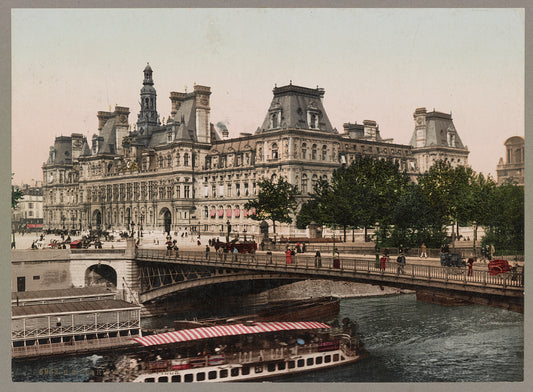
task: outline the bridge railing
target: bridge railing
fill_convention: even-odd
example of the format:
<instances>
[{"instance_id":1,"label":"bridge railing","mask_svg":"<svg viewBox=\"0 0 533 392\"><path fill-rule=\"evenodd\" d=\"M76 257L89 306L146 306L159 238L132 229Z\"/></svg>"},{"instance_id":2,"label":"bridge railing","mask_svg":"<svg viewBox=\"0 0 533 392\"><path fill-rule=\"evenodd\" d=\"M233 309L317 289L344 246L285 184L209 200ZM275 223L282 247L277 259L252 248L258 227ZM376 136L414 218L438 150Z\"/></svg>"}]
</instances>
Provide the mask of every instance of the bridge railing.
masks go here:
<instances>
[{"instance_id":1,"label":"bridge railing","mask_svg":"<svg viewBox=\"0 0 533 392\"><path fill-rule=\"evenodd\" d=\"M248 267L254 269L260 267L275 271L287 271L321 275L328 274L335 275L339 273L362 274L389 277L394 276L420 280L453 282L468 285L488 286L505 288L510 287L523 287L524 282L522 269L512 272L496 275L490 275L488 269L474 268L471 275L466 267L448 267L410 263L402 266L395 262L388 261L383 269L373 260L354 257L345 257L336 262L332 256L322 256L319 266L312 254L298 254L292 257L289 264L286 256L278 254L257 253L253 254L239 254L193 251L171 251L156 249L137 249L137 258L141 260L171 263L180 263L209 264L227 267Z\"/></svg>"}]
</instances>

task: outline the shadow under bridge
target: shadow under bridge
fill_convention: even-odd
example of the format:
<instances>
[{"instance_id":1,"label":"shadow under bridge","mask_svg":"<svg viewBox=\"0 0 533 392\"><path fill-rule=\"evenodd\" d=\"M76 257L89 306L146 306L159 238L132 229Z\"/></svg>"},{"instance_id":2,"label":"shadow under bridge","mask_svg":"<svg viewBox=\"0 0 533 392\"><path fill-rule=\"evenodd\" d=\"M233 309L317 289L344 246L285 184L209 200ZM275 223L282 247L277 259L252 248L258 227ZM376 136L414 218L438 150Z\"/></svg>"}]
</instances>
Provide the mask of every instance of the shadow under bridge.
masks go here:
<instances>
[{"instance_id":1,"label":"shadow under bridge","mask_svg":"<svg viewBox=\"0 0 533 392\"><path fill-rule=\"evenodd\" d=\"M161 260L157 262L149 261L144 261L138 258L137 261L139 265L141 289L139 295L140 302L144 303L162 300L164 298L174 294L198 287L242 282L271 280L284 281L288 284L302 279L301 276L283 273L272 273L259 271L236 269L229 267L193 265L188 264L186 259Z\"/></svg>"}]
</instances>

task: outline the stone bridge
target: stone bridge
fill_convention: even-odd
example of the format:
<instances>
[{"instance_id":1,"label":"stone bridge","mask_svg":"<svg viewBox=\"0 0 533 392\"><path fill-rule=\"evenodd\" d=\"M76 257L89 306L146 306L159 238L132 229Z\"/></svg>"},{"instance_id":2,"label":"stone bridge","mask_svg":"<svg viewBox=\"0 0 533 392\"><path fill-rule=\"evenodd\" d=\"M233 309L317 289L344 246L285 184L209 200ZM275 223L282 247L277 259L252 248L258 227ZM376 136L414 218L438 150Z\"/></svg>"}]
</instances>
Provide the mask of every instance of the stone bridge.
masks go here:
<instances>
[{"instance_id":1,"label":"stone bridge","mask_svg":"<svg viewBox=\"0 0 533 392\"><path fill-rule=\"evenodd\" d=\"M472 276L468 276L466 269L449 267L409 264L401 272L396 263L389 263L383 271L372 260L355 257L347 258L341 263L334 263L331 257L322 257L322 266L315 266L312 255L298 255L289 265L283 256L277 255L256 254L218 255L214 253L194 252L171 252L147 249L136 251L136 257L140 270L140 302L148 302L187 289L221 282L272 279L286 279L291 281L310 279L331 279L402 288L416 291L419 298L433 302L466 303L474 303L505 308L514 311L523 312L523 275L521 271L491 276L487 270L474 269Z\"/></svg>"}]
</instances>

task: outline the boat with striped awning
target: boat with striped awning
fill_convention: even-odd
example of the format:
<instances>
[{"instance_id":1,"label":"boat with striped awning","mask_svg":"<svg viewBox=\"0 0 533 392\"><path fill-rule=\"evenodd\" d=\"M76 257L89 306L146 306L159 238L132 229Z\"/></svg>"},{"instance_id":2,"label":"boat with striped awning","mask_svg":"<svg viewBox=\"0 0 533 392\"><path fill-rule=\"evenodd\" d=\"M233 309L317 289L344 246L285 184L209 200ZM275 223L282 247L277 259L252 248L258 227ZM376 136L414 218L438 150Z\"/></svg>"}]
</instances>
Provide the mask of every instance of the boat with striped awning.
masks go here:
<instances>
[{"instance_id":1,"label":"boat with striped awning","mask_svg":"<svg viewBox=\"0 0 533 392\"><path fill-rule=\"evenodd\" d=\"M314 321L290 322L249 322L187 329L134 338L134 341L145 347L144 351L131 354L127 361L129 368L127 381L155 383L222 382L255 381L297 373L314 371L354 363L367 355L355 332L355 328L334 328L328 324Z\"/></svg>"}]
</instances>

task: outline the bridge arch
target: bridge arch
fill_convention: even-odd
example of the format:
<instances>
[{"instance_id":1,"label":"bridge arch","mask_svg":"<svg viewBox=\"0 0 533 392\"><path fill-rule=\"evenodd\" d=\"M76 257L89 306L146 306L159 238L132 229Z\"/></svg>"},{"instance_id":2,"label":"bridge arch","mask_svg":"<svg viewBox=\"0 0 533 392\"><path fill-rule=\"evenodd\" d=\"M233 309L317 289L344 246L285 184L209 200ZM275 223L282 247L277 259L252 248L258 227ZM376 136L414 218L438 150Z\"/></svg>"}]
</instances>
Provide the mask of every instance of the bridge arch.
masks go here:
<instances>
[{"instance_id":1,"label":"bridge arch","mask_svg":"<svg viewBox=\"0 0 533 392\"><path fill-rule=\"evenodd\" d=\"M115 288L117 287L117 274L116 270L112 267L106 264L99 264L94 264L88 267L85 272L85 286L103 286Z\"/></svg>"}]
</instances>

